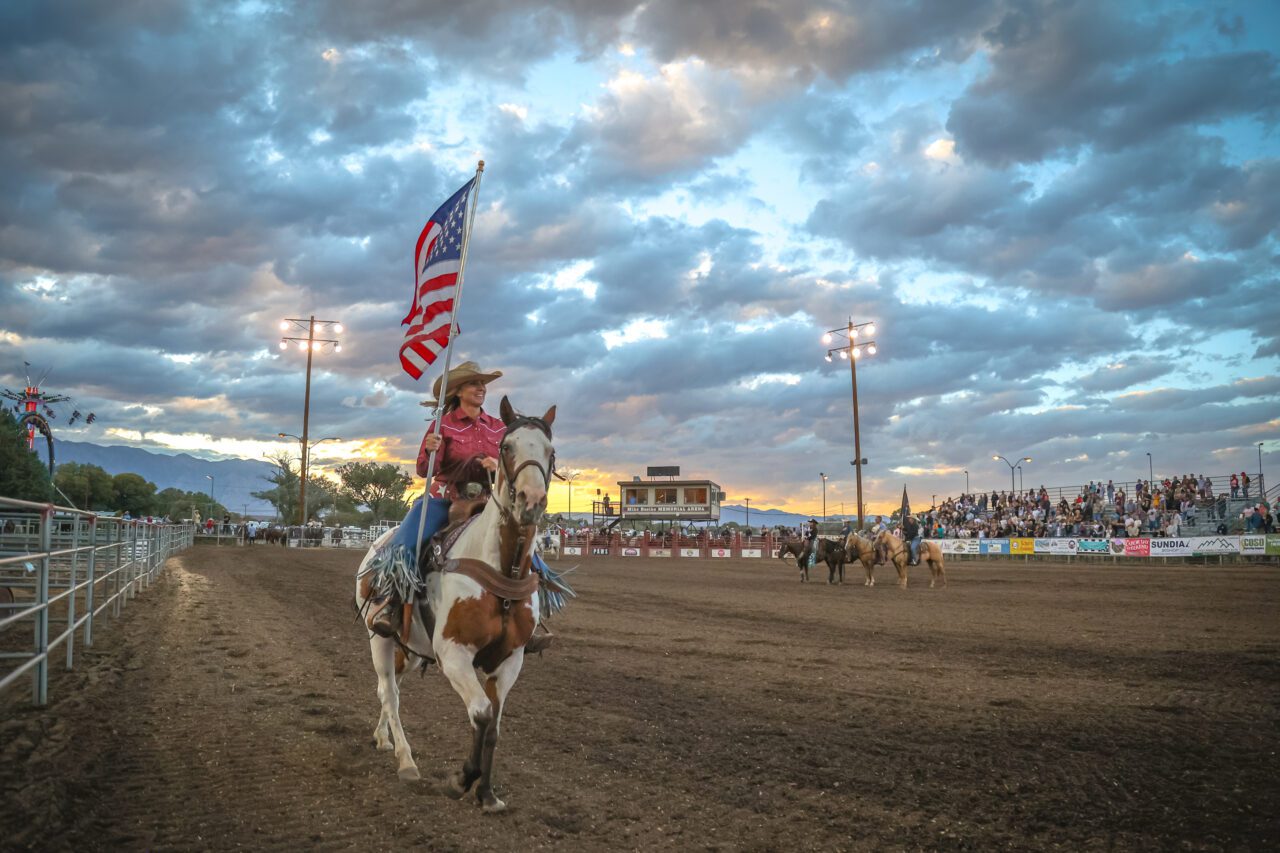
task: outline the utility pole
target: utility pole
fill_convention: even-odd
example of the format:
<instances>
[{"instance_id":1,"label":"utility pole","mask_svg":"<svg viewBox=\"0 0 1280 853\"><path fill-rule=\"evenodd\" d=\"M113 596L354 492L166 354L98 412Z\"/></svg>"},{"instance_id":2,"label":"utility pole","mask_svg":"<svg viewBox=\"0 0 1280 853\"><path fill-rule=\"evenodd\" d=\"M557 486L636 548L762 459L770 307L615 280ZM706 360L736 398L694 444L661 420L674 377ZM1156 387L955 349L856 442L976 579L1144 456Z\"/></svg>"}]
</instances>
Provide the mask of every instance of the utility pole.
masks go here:
<instances>
[{"instance_id":1,"label":"utility pole","mask_svg":"<svg viewBox=\"0 0 1280 853\"><path fill-rule=\"evenodd\" d=\"M339 321L329 320L318 320L312 315L306 320L295 318L287 318L280 323L281 331L288 331L291 327L300 330L306 328L307 338L284 336L280 342L280 349L287 349L289 342L296 342L307 354L303 420L301 465L299 510L301 526L306 524L306 489L309 472L308 436L309 432L309 411L313 355L317 346L332 345L335 352L341 352L341 343L336 339L316 338L316 326L320 326L326 331L330 330L338 334L343 333L343 326Z\"/></svg>"}]
</instances>

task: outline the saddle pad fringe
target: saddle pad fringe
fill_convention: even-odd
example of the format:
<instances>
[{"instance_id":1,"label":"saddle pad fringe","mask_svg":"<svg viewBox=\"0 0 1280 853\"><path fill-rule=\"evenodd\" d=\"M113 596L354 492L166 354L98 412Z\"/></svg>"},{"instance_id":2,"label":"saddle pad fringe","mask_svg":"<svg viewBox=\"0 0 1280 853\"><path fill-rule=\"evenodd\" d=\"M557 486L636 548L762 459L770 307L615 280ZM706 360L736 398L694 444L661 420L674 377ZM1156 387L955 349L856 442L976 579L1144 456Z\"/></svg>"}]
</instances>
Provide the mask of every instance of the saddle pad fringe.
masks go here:
<instances>
[{"instance_id":1,"label":"saddle pad fringe","mask_svg":"<svg viewBox=\"0 0 1280 853\"><path fill-rule=\"evenodd\" d=\"M540 579L540 617L545 620L565 609L570 598L576 598L577 594L564 579L565 575L573 571L573 567L560 574L551 569L536 551L532 557L533 567Z\"/></svg>"}]
</instances>

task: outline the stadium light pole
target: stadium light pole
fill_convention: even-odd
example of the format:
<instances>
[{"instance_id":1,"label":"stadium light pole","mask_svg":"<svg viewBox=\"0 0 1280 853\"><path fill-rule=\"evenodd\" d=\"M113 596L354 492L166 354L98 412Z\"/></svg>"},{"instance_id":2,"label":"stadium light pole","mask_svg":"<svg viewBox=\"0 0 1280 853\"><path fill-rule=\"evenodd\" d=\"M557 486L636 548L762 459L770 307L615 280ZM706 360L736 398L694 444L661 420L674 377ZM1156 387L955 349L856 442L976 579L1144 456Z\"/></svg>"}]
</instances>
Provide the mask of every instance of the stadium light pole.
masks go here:
<instances>
[{"instance_id":1,"label":"stadium light pole","mask_svg":"<svg viewBox=\"0 0 1280 853\"><path fill-rule=\"evenodd\" d=\"M822 481L823 509L823 520L825 523L827 517L826 508L826 485L828 477L825 473L820 472L820 477Z\"/></svg>"},{"instance_id":2,"label":"stadium light pole","mask_svg":"<svg viewBox=\"0 0 1280 853\"><path fill-rule=\"evenodd\" d=\"M750 527L749 523L750 499L749 497L744 498L746 509L746 521L745 526L749 532Z\"/></svg>"},{"instance_id":3,"label":"stadium light pole","mask_svg":"<svg viewBox=\"0 0 1280 853\"><path fill-rule=\"evenodd\" d=\"M1148 490L1150 489L1151 483L1154 478L1153 473L1153 468L1152 455L1150 452L1146 452L1149 462L1149 471Z\"/></svg>"},{"instance_id":4,"label":"stadium light pole","mask_svg":"<svg viewBox=\"0 0 1280 853\"><path fill-rule=\"evenodd\" d=\"M967 469L965 469L964 472L966 479L966 490L965 488L966 497L969 493L970 489L970 484L969 473Z\"/></svg>"},{"instance_id":5,"label":"stadium light pole","mask_svg":"<svg viewBox=\"0 0 1280 853\"><path fill-rule=\"evenodd\" d=\"M864 528L864 510L862 480L862 467L867 461L861 456L858 399L856 376L856 361L865 353L874 356L877 352L876 340L858 341L859 335L874 336L876 331L876 325L871 321L855 324L850 316L845 327L829 330L822 336L823 344L831 344L837 335L843 336L845 341L840 346L829 348L824 359L829 363L837 353L840 358L849 360L851 380L855 459L850 463L855 465L858 521L858 531Z\"/></svg>"},{"instance_id":6,"label":"stadium light pole","mask_svg":"<svg viewBox=\"0 0 1280 853\"><path fill-rule=\"evenodd\" d=\"M215 499L214 498L214 490L216 483L214 475L208 474L204 476L211 481L209 493L210 497L209 514L210 519L214 515L213 508Z\"/></svg>"},{"instance_id":7,"label":"stadium light pole","mask_svg":"<svg viewBox=\"0 0 1280 853\"><path fill-rule=\"evenodd\" d=\"M308 319L286 318L279 323L282 332L306 330L307 334L305 338L298 336L283 335L279 345L281 350L287 350L289 343L294 343L307 352L303 423L303 428L301 440L304 448L300 481L300 512L302 516L299 523L305 525L306 486L308 474L306 446L309 432L309 412L312 364L313 355L316 349L331 344L335 352L341 352L341 342L335 338L316 338L317 325L326 333L342 334L344 328L339 320L317 320L312 314Z\"/></svg>"},{"instance_id":8,"label":"stadium light pole","mask_svg":"<svg viewBox=\"0 0 1280 853\"><path fill-rule=\"evenodd\" d=\"M1259 471L1258 476L1258 491L1260 496L1265 499L1266 495L1265 482L1263 473L1262 458L1262 450L1264 442L1257 442Z\"/></svg>"},{"instance_id":9,"label":"stadium light pole","mask_svg":"<svg viewBox=\"0 0 1280 853\"><path fill-rule=\"evenodd\" d=\"M580 476L581 471L570 469L564 469L561 473L561 478L568 483L568 514L569 522L572 526L573 521L572 516L572 494L573 482ZM620 506L619 513L621 515L622 509Z\"/></svg>"},{"instance_id":10,"label":"stadium light pole","mask_svg":"<svg viewBox=\"0 0 1280 853\"><path fill-rule=\"evenodd\" d=\"M1030 457L1024 457L1016 463L1010 462L1007 458L1002 455L992 455L993 461L998 460L1004 461L1006 465L1010 468L1011 476L1011 492L1016 492L1015 469L1022 462L1028 462L1032 461Z\"/></svg>"}]
</instances>

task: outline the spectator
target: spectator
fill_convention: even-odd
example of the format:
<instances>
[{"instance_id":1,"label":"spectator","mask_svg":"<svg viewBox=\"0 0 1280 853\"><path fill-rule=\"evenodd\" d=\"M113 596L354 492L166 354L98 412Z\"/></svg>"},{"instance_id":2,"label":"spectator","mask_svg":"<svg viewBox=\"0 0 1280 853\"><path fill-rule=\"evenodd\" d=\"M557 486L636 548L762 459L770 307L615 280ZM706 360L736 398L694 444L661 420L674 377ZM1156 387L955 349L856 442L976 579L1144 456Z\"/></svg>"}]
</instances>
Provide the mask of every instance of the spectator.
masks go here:
<instances>
[{"instance_id":1,"label":"spectator","mask_svg":"<svg viewBox=\"0 0 1280 853\"><path fill-rule=\"evenodd\" d=\"M1242 493L1242 497L1247 500L1248 500L1250 496L1249 493L1251 481L1247 473L1245 472L1241 472L1240 478Z\"/></svg>"},{"instance_id":2,"label":"spectator","mask_svg":"<svg viewBox=\"0 0 1280 853\"><path fill-rule=\"evenodd\" d=\"M1239 496L1239 490L1240 482L1238 476L1233 473L1230 479L1230 484L1231 498L1236 500Z\"/></svg>"}]
</instances>

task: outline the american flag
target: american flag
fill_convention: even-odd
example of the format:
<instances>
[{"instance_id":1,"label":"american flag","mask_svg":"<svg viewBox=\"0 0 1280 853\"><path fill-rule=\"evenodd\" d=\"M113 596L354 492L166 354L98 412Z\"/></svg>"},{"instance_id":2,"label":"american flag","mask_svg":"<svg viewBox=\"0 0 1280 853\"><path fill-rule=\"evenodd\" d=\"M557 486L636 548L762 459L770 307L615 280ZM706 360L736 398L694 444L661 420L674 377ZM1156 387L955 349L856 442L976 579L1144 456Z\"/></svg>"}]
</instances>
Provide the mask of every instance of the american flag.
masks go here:
<instances>
[{"instance_id":1,"label":"american flag","mask_svg":"<svg viewBox=\"0 0 1280 853\"><path fill-rule=\"evenodd\" d=\"M401 324L407 327L400 351L400 360L404 371L417 380L448 346L453 320L468 202L475 182L474 178L465 184L431 216L418 238L415 250L415 291L411 309Z\"/></svg>"}]
</instances>

